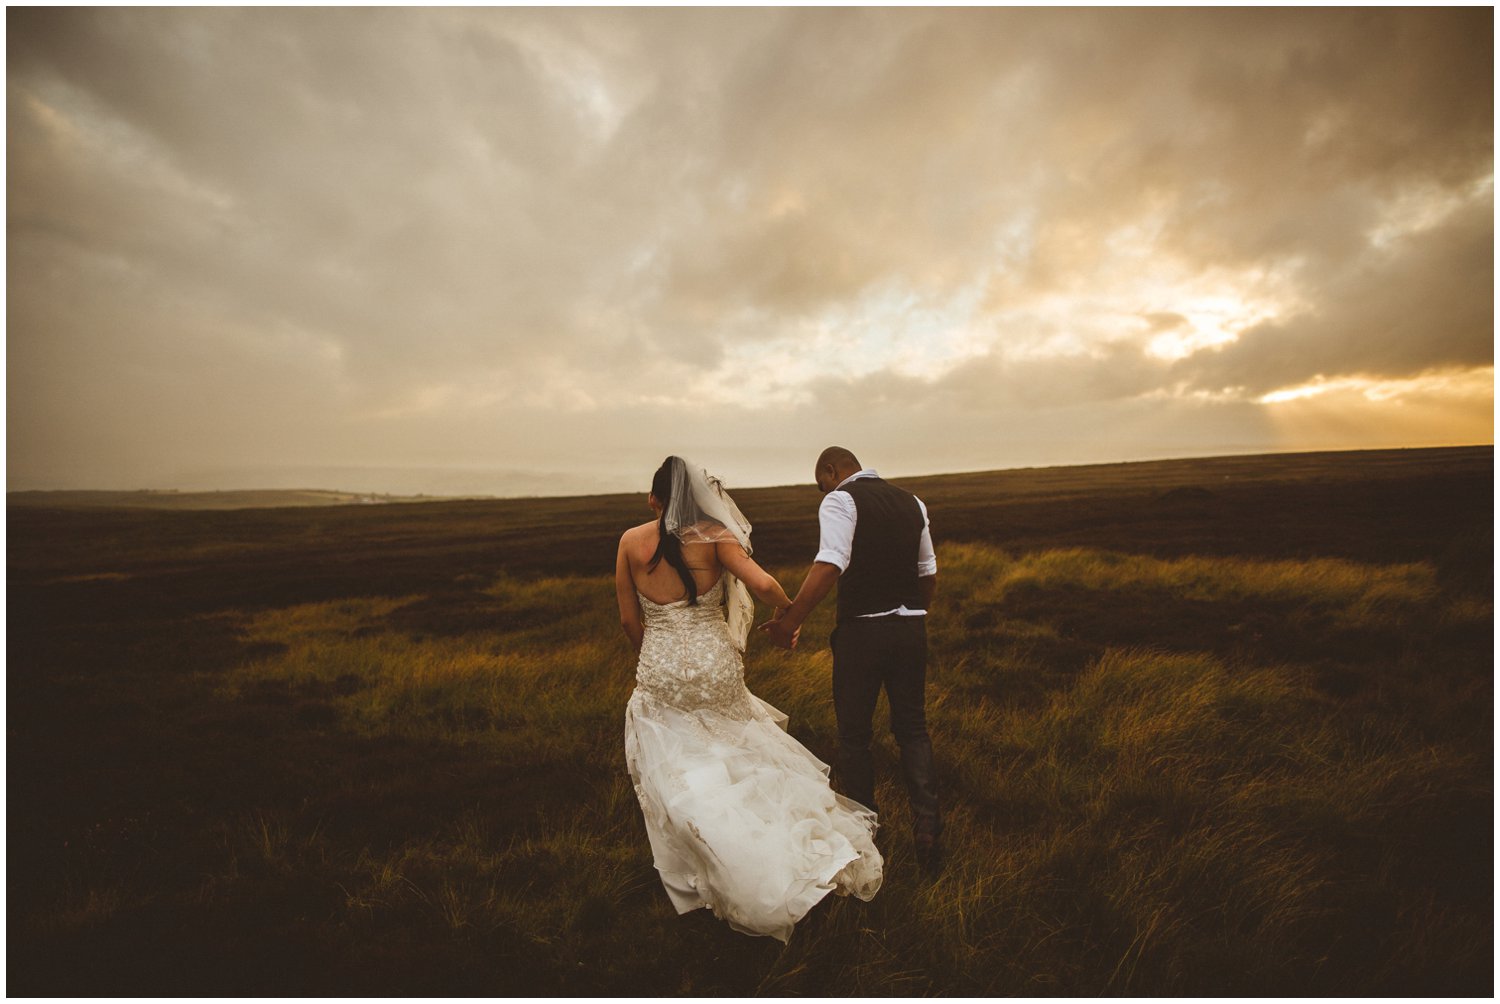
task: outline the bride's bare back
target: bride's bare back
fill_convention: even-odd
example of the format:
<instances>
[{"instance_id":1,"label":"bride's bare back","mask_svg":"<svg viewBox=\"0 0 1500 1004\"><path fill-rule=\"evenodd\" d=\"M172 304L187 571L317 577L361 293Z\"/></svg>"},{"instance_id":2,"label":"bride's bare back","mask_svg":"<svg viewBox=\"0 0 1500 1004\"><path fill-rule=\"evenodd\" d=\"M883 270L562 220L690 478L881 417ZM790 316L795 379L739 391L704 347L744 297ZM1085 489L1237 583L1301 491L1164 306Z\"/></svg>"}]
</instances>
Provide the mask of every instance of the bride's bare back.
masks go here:
<instances>
[{"instance_id":1,"label":"bride's bare back","mask_svg":"<svg viewBox=\"0 0 1500 1004\"><path fill-rule=\"evenodd\" d=\"M622 537L622 548L629 563L630 576L635 588L650 601L660 604L675 602L686 598L687 594L682 580L677 571L664 558L653 568L649 567L660 540L659 524L653 521L630 529ZM724 567L717 553L718 545L710 543L687 542L680 544L683 558L694 579L699 596L705 593L719 580Z\"/></svg>"},{"instance_id":2,"label":"bride's bare back","mask_svg":"<svg viewBox=\"0 0 1500 1004\"><path fill-rule=\"evenodd\" d=\"M664 559L651 569L651 560L660 541L659 520L631 528L622 534L617 554L616 587L622 627L635 648L639 650L644 630L638 594L659 605L677 602L687 597L687 592L676 570ZM722 536L717 541L691 540L681 542L682 555L701 596L710 591L726 572L738 578L755 598L775 608L783 609L792 603L777 581L757 565L740 543L733 536Z\"/></svg>"}]
</instances>

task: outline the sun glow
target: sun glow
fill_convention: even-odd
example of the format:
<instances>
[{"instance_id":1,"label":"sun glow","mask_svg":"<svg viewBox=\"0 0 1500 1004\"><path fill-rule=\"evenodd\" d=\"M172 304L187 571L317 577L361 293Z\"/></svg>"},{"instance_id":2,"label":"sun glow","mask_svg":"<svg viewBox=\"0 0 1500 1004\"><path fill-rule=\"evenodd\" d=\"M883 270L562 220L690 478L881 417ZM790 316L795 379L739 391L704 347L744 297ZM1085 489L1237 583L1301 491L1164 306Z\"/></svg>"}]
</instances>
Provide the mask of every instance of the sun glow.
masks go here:
<instances>
[{"instance_id":1,"label":"sun glow","mask_svg":"<svg viewBox=\"0 0 1500 1004\"><path fill-rule=\"evenodd\" d=\"M1227 344L1236 340L1239 331L1258 320L1271 316L1274 312L1266 310L1255 311L1242 302L1229 297L1211 297L1181 305L1176 312L1184 319L1178 326L1155 336L1147 344L1147 353L1165 361L1173 361L1187 357L1201 350Z\"/></svg>"},{"instance_id":2,"label":"sun glow","mask_svg":"<svg viewBox=\"0 0 1500 1004\"><path fill-rule=\"evenodd\" d=\"M1412 447L1489 443L1493 441L1493 366L1461 370L1436 371L1405 379L1351 378L1321 379L1271 392L1258 399L1264 416L1281 440L1305 449L1346 449L1396 445Z\"/></svg>"},{"instance_id":3,"label":"sun glow","mask_svg":"<svg viewBox=\"0 0 1500 1004\"><path fill-rule=\"evenodd\" d=\"M1318 382L1268 393L1257 399L1257 403L1266 404L1275 404L1314 397L1328 392L1336 387L1344 387L1351 386L1351 381L1324 381L1320 378Z\"/></svg>"},{"instance_id":4,"label":"sun glow","mask_svg":"<svg viewBox=\"0 0 1500 1004\"><path fill-rule=\"evenodd\" d=\"M1297 301L1278 279L1258 270L1252 274L1214 284L1219 287L1209 292L1187 288L1153 290L1151 311L1143 311L1141 316L1151 322L1154 330L1145 347L1147 354L1166 362L1177 361L1204 350L1217 348L1235 342L1245 330L1276 319L1298 309Z\"/></svg>"},{"instance_id":5,"label":"sun glow","mask_svg":"<svg viewBox=\"0 0 1500 1004\"><path fill-rule=\"evenodd\" d=\"M1274 405L1317 397L1329 394L1355 396L1369 402L1401 401L1412 397L1438 395L1471 398L1482 396L1493 397L1493 366L1469 370L1437 372L1404 379L1380 379L1357 377L1329 379L1320 376L1305 384L1279 389L1256 398L1257 403Z\"/></svg>"}]
</instances>

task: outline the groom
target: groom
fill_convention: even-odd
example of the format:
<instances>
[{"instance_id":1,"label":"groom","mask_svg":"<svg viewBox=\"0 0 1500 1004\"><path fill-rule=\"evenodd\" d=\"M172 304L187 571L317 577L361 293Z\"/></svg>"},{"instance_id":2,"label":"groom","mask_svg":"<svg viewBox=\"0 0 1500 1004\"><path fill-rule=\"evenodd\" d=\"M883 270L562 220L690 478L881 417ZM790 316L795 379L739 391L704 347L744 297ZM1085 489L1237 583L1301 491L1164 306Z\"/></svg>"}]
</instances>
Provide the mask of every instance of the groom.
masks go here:
<instances>
[{"instance_id":1,"label":"groom","mask_svg":"<svg viewBox=\"0 0 1500 1004\"><path fill-rule=\"evenodd\" d=\"M920 865L930 871L939 865L942 824L932 777L932 751L925 720L926 614L936 586L936 561L925 505L915 496L880 479L876 471L864 469L850 450L831 446L818 457L814 478L825 497L819 508L820 546L813 564L790 608L761 627L779 647L790 649L804 620L838 582L836 627L829 640L833 653L833 693L841 752L841 779L847 794L873 810L875 780L871 750L873 714L881 687L885 687L914 820L914 841Z\"/></svg>"}]
</instances>

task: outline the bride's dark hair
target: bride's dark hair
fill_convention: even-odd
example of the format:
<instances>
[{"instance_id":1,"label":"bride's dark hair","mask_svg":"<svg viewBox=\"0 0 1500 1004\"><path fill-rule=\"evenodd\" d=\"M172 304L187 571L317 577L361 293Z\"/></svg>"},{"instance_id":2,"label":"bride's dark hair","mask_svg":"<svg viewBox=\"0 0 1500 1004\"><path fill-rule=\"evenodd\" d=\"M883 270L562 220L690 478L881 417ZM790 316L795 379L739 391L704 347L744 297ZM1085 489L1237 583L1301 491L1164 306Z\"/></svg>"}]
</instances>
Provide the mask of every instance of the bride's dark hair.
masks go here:
<instances>
[{"instance_id":1,"label":"bride's dark hair","mask_svg":"<svg viewBox=\"0 0 1500 1004\"><path fill-rule=\"evenodd\" d=\"M676 534L668 531L666 525L666 515L671 503L674 478L674 466L685 466L685 462L679 457L669 456L654 474L651 491L663 509L658 521L659 542L648 566L648 570L654 570L663 558L676 571L686 587L689 605L697 605L697 590L696 583L682 555L682 545ZM677 483L686 488L686 478L676 478Z\"/></svg>"}]
</instances>

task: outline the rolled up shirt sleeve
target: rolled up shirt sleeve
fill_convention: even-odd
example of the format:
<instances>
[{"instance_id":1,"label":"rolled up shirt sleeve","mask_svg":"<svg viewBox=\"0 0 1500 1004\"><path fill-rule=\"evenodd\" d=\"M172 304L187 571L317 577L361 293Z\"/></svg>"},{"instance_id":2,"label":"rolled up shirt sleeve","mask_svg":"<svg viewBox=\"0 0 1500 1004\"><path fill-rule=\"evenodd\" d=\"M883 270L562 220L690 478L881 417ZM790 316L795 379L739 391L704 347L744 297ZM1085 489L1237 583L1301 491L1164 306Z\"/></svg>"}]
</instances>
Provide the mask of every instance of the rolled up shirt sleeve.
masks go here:
<instances>
[{"instance_id":1,"label":"rolled up shirt sleeve","mask_svg":"<svg viewBox=\"0 0 1500 1004\"><path fill-rule=\"evenodd\" d=\"M917 560L917 577L926 577L935 575L937 571L937 564L935 551L930 532L930 522L925 504L918 498L918 503L922 511L924 521L924 525L920 539Z\"/></svg>"},{"instance_id":2,"label":"rolled up shirt sleeve","mask_svg":"<svg viewBox=\"0 0 1500 1004\"><path fill-rule=\"evenodd\" d=\"M853 498L846 492L835 490L827 494L821 502L819 510L820 543L814 561L835 565L841 573L848 567L852 553L852 546L856 525L857 511Z\"/></svg>"}]
</instances>

